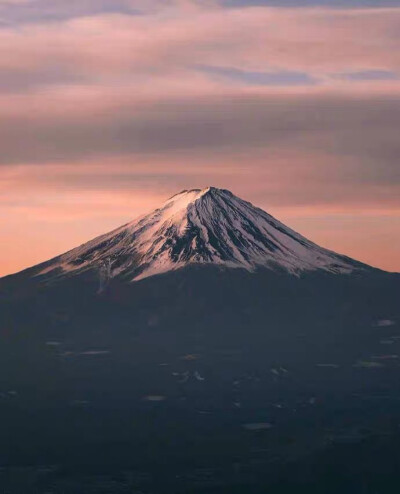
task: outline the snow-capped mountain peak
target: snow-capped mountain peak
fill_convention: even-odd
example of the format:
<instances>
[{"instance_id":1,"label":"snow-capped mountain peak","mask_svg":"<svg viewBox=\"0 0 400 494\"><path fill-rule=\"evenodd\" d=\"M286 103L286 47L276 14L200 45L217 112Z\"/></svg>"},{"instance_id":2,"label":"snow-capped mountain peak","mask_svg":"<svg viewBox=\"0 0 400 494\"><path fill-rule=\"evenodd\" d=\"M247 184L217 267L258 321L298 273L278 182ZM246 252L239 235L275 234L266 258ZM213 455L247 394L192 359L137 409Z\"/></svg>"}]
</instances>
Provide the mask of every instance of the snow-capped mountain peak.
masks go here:
<instances>
[{"instance_id":1,"label":"snow-capped mountain peak","mask_svg":"<svg viewBox=\"0 0 400 494\"><path fill-rule=\"evenodd\" d=\"M184 267L189 264L212 264L233 268L244 268L250 271L260 268L282 269L295 275L303 271L322 270L334 273L346 273L363 268L362 264L318 246L290 229L262 210L239 198L227 190L209 187L203 189L184 190L168 199L160 208L109 233L99 237L48 262L37 274L51 276L64 276L96 268L104 278L122 276L132 281Z\"/></svg>"}]
</instances>

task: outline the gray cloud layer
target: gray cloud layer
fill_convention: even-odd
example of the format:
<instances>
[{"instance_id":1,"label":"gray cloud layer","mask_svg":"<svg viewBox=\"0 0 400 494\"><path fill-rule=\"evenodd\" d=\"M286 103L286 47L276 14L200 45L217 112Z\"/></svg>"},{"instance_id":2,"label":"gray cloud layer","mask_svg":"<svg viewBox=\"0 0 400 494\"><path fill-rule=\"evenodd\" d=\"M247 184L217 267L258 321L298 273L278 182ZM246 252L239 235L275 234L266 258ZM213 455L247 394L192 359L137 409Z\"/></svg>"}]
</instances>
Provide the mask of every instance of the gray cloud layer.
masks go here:
<instances>
[{"instance_id":1,"label":"gray cloud layer","mask_svg":"<svg viewBox=\"0 0 400 494\"><path fill-rule=\"evenodd\" d=\"M0 119L0 138L3 146L0 160L3 164L18 163L35 163L80 161L93 156L123 154L140 155L149 153L164 156L182 150L189 151L195 156L226 149L228 154L249 151L254 148L273 149L280 147L288 150L324 152L340 157L351 156L360 166L360 181L375 180L391 183L399 180L399 170L400 142L397 135L400 124L400 97L379 95L363 97L332 95L244 95L228 96L199 97L194 100L186 98L168 99L138 104L133 97L131 102L124 101L123 108L118 104L101 112L62 118L50 111L44 115L35 116L35 106L27 106L25 115Z\"/></svg>"}]
</instances>

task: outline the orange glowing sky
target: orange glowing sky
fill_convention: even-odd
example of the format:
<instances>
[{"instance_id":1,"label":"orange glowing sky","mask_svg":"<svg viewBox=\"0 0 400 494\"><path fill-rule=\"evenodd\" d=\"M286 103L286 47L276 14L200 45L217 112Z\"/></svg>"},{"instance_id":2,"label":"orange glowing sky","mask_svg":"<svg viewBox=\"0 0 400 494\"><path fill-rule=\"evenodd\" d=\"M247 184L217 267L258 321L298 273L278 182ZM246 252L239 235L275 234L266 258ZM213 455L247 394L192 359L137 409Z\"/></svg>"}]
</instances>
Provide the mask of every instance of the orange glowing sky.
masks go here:
<instances>
[{"instance_id":1,"label":"orange glowing sky","mask_svg":"<svg viewBox=\"0 0 400 494\"><path fill-rule=\"evenodd\" d=\"M181 189L212 185L225 188L263 208L316 243L384 269L400 272L400 35L400 8L393 2L348 0L255 1L247 0L84 0L0 0L0 276L12 273L56 255L149 211Z\"/></svg>"}]
</instances>

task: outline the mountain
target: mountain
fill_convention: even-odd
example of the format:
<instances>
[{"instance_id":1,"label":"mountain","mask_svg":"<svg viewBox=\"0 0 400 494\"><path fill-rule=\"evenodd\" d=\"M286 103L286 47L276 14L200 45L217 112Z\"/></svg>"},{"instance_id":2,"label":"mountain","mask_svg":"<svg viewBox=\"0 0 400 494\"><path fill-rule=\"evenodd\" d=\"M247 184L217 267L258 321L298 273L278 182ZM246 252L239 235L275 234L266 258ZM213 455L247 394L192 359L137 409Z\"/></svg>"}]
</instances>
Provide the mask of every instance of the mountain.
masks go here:
<instances>
[{"instance_id":1,"label":"mountain","mask_svg":"<svg viewBox=\"0 0 400 494\"><path fill-rule=\"evenodd\" d=\"M315 245L259 209L223 189L210 188L180 192L151 213L49 261L0 280L0 485L6 493L106 494L265 494L319 493L335 494L399 493L400 489L399 471L400 423L400 275L375 269Z\"/></svg>"},{"instance_id":2,"label":"mountain","mask_svg":"<svg viewBox=\"0 0 400 494\"><path fill-rule=\"evenodd\" d=\"M35 275L46 275L47 279L69 276L88 270L98 270L103 282L117 276L128 281L134 281L194 264L209 264L230 268L242 268L251 271L261 268L280 270L297 275L305 271L320 270L333 273L348 273L369 268L360 263L322 248L290 229L262 210L239 198L227 190L210 187L203 189L185 190L168 199L160 208L113 231L97 238L50 261L35 271Z\"/></svg>"}]
</instances>

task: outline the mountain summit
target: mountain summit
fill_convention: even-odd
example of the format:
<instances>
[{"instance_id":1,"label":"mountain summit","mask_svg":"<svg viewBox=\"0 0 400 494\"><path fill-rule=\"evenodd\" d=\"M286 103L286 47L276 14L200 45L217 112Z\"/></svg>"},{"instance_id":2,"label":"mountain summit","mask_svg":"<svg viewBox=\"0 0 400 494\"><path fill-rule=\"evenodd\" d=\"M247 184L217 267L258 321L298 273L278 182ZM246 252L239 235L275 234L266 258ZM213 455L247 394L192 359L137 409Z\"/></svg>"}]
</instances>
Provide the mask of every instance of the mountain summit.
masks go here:
<instances>
[{"instance_id":1,"label":"mountain summit","mask_svg":"<svg viewBox=\"0 0 400 494\"><path fill-rule=\"evenodd\" d=\"M322 248L290 229L262 210L239 198L227 190L210 187L203 189L184 190L168 199L161 207L148 214L45 263L34 270L34 275L44 275L48 278L68 276L88 270L98 269L104 279L119 277L132 281L177 269L190 264L211 264L233 268L243 268L252 271L258 268L276 269L295 274L305 271L321 270L333 273L347 273L367 267L351 259Z\"/></svg>"}]
</instances>

